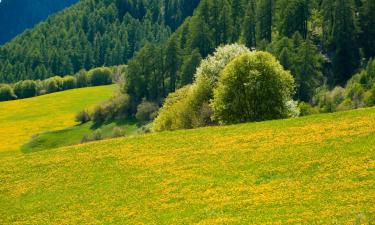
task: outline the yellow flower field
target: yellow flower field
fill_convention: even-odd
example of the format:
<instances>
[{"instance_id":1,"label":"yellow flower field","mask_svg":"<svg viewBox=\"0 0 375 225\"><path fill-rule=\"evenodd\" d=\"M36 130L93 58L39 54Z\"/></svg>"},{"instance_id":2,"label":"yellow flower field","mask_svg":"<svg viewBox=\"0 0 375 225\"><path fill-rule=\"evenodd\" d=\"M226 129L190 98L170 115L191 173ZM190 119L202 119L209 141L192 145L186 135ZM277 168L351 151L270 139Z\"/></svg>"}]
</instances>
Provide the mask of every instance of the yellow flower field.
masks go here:
<instances>
[{"instance_id":1,"label":"yellow flower field","mask_svg":"<svg viewBox=\"0 0 375 225\"><path fill-rule=\"evenodd\" d=\"M183 131L154 134L117 139L28 154L21 153L0 157L0 224L375 224L375 108L332 114L326 114L294 119Z\"/></svg>"},{"instance_id":2,"label":"yellow flower field","mask_svg":"<svg viewBox=\"0 0 375 225\"><path fill-rule=\"evenodd\" d=\"M61 129L74 125L75 123L74 119L77 112L86 108L94 105L111 97L116 86L111 86L91 87L55 93L38 97L6 102L0 102L0 152L16 151L34 135L42 132Z\"/></svg>"}]
</instances>

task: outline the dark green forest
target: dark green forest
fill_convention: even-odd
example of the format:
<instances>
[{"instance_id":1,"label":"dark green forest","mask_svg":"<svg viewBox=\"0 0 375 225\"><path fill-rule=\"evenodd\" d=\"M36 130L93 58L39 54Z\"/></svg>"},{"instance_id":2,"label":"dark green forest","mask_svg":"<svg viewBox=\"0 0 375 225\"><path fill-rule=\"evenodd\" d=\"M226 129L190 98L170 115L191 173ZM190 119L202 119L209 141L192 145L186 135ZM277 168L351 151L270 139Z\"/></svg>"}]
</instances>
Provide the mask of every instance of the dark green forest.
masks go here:
<instances>
[{"instance_id":1,"label":"dark green forest","mask_svg":"<svg viewBox=\"0 0 375 225\"><path fill-rule=\"evenodd\" d=\"M35 28L24 33L0 48L0 82L8 83L28 79L45 79L52 76L73 74L82 69L88 70L95 67L128 64L123 91L130 95L134 106L145 100L161 104L167 95L175 90L193 82L195 71L202 59L208 56L219 46L237 42L245 45L251 49L267 51L273 54L287 70L291 71L296 83L295 99L319 105L320 98L316 98L317 92L328 91L339 85L344 87L354 75L370 69L370 59L375 56L375 2L370 0L203 0L199 1L157 0L150 1L142 0L83 0L71 8L52 17ZM363 93L372 88L372 78L367 81Z\"/></svg>"},{"instance_id":2,"label":"dark green forest","mask_svg":"<svg viewBox=\"0 0 375 225\"><path fill-rule=\"evenodd\" d=\"M136 96L136 101L145 97L150 100L155 101L162 99L170 92L189 83L193 80L194 71L200 58L204 58L220 45L236 42L244 43L247 47L271 52L279 59L284 67L292 72L297 82L296 99L310 101L316 88L325 85L332 87L336 85L345 85L348 79L362 68L367 66L367 61L375 55L375 2L368 0L357 1L337 0L310 1L304 0L266 0L262 1L248 0L203 0L191 18L187 19L165 44L161 45L150 44L144 47L129 63L128 91L131 96ZM151 78L158 82L148 82ZM165 61L160 63L160 58Z\"/></svg>"},{"instance_id":3,"label":"dark green forest","mask_svg":"<svg viewBox=\"0 0 375 225\"><path fill-rule=\"evenodd\" d=\"M26 28L30 28L39 22L45 19L50 15L56 12L77 2L79 0L61 0L57 1L53 0L32 0L34 1L26 0L2 0L0 3L0 45L8 41L17 35L23 32Z\"/></svg>"},{"instance_id":4,"label":"dark green forest","mask_svg":"<svg viewBox=\"0 0 375 225\"><path fill-rule=\"evenodd\" d=\"M0 82L8 83L28 79L44 79L56 75L65 75L72 74L82 69L89 69L104 65L109 66L123 64L147 43L163 43L170 35L184 20L187 16L191 15L198 1L156 0L114 0L110 1L90 0L82 0L77 4L37 25L34 29L28 30L0 48Z\"/></svg>"}]
</instances>

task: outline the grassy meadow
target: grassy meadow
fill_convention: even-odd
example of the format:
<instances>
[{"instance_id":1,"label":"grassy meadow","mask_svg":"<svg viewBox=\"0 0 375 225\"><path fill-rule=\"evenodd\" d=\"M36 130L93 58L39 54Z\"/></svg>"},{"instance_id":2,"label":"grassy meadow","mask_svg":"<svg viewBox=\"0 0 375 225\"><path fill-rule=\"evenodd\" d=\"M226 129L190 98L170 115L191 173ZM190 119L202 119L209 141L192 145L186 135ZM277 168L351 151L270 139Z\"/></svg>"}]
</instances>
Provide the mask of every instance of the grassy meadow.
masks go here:
<instances>
[{"instance_id":1,"label":"grassy meadow","mask_svg":"<svg viewBox=\"0 0 375 225\"><path fill-rule=\"evenodd\" d=\"M77 124L74 120L76 113L83 109L91 107L98 103L111 97L115 89L114 85L109 86L105 86L84 88L55 93L32 98L5 102L0 103L0 153L5 152L18 151L22 145L29 141L34 135L48 131L63 129Z\"/></svg>"},{"instance_id":2,"label":"grassy meadow","mask_svg":"<svg viewBox=\"0 0 375 225\"><path fill-rule=\"evenodd\" d=\"M370 108L340 113L316 115L302 118L182 131L151 134L110 140L26 154L16 153L0 157L0 224L375 224L375 108Z\"/></svg>"}]
</instances>

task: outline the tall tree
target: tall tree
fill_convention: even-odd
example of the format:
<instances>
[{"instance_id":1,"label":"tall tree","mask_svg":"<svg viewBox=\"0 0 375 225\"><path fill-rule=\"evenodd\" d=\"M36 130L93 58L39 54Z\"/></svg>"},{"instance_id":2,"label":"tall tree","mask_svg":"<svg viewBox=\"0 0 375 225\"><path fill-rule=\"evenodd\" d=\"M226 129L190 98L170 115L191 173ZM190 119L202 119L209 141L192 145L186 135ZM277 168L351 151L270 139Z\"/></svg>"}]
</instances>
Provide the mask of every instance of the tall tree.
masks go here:
<instances>
[{"instance_id":1,"label":"tall tree","mask_svg":"<svg viewBox=\"0 0 375 225\"><path fill-rule=\"evenodd\" d=\"M256 25L257 37L257 41L258 43L263 40L268 41L266 42L271 42L272 38L272 23L273 15L272 11L273 7L273 0L261 0L257 5L256 15L257 21Z\"/></svg>"},{"instance_id":2,"label":"tall tree","mask_svg":"<svg viewBox=\"0 0 375 225\"><path fill-rule=\"evenodd\" d=\"M354 3L349 0L336 0L336 1L333 30L332 38L332 42L335 52L333 59L333 67L335 75L335 82L342 85L353 75L359 64L359 51L357 43L357 30L355 25L354 8Z\"/></svg>"},{"instance_id":3,"label":"tall tree","mask_svg":"<svg viewBox=\"0 0 375 225\"><path fill-rule=\"evenodd\" d=\"M247 7L245 16L244 21L242 27L242 34L245 45L250 48L255 47L256 47L256 14L255 16L256 5L255 0L249 0L248 6Z\"/></svg>"},{"instance_id":4,"label":"tall tree","mask_svg":"<svg viewBox=\"0 0 375 225\"><path fill-rule=\"evenodd\" d=\"M286 7L281 10L280 25L279 29L282 34L286 36L291 37L294 33L298 31L305 39L307 35L307 25L309 14L308 4L307 0L290 0L285 3Z\"/></svg>"},{"instance_id":5,"label":"tall tree","mask_svg":"<svg viewBox=\"0 0 375 225\"><path fill-rule=\"evenodd\" d=\"M177 74L180 62L179 46L178 45L176 36L173 36L169 41L167 44L166 51L166 64L165 62L167 74L169 78L169 92L174 92L176 88Z\"/></svg>"},{"instance_id":6,"label":"tall tree","mask_svg":"<svg viewBox=\"0 0 375 225\"><path fill-rule=\"evenodd\" d=\"M364 0L360 12L360 22L362 31L360 37L361 35L361 43L365 53L367 57L372 58L370 57L375 57L375 1L373 0Z\"/></svg>"}]
</instances>

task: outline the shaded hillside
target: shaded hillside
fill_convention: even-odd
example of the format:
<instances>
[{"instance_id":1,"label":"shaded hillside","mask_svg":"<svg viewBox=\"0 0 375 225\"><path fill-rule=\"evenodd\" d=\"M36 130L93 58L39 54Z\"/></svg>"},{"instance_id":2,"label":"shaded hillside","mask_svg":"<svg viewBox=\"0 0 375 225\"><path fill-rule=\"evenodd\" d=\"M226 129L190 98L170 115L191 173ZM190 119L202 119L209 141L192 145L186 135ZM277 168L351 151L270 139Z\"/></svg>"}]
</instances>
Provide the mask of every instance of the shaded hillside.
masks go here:
<instances>
[{"instance_id":1,"label":"shaded hillside","mask_svg":"<svg viewBox=\"0 0 375 225\"><path fill-rule=\"evenodd\" d=\"M61 0L57 1L53 0L32 0L34 1L26 0L2 0L0 3L0 45L10 40L16 36L24 31L25 29L33 27L35 24L45 19L50 15L71 5L79 1L77 0Z\"/></svg>"},{"instance_id":2,"label":"shaded hillside","mask_svg":"<svg viewBox=\"0 0 375 225\"><path fill-rule=\"evenodd\" d=\"M61 75L71 74L83 68L88 69L99 66L124 64L138 50L148 42L157 43L163 43L171 33L194 9L198 1L156 0L111 0L107 1L91 0L82 0L77 4L62 12L48 19L34 28L24 33L0 48L0 82L11 82L26 79L42 79L56 74Z\"/></svg>"}]
</instances>

